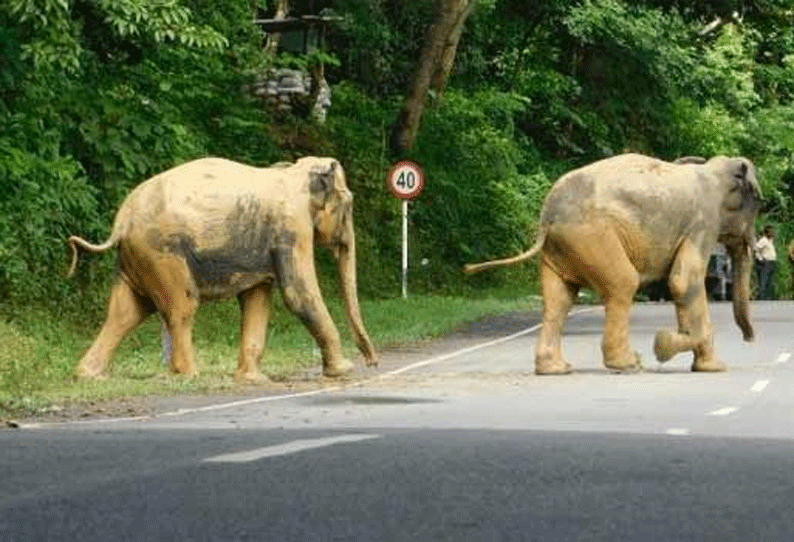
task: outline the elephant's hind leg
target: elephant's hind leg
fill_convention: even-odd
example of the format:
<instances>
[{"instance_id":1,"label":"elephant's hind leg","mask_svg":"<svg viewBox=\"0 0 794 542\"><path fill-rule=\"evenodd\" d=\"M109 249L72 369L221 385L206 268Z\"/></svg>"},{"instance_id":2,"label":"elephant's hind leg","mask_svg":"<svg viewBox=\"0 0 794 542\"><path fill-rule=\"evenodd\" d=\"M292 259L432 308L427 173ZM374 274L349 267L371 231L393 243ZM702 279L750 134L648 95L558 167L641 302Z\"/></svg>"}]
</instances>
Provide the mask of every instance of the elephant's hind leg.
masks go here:
<instances>
[{"instance_id":1,"label":"elephant's hind leg","mask_svg":"<svg viewBox=\"0 0 794 542\"><path fill-rule=\"evenodd\" d=\"M563 358L561 348L561 332L579 289L577 285L565 281L543 261L540 269L543 303L543 323L537 341L535 363L535 372L540 375L561 374L571 373L571 366Z\"/></svg>"},{"instance_id":2,"label":"elephant's hind leg","mask_svg":"<svg viewBox=\"0 0 794 542\"><path fill-rule=\"evenodd\" d=\"M242 293L238 296L241 310L240 347L238 368L235 373L235 380L239 382L248 382L255 383L263 380L258 367L261 358L265 348L267 327L271 300L272 284L268 283L257 286Z\"/></svg>"},{"instance_id":3,"label":"elephant's hind leg","mask_svg":"<svg viewBox=\"0 0 794 542\"><path fill-rule=\"evenodd\" d=\"M80 361L75 374L79 378L91 378L101 376L112 355L124 337L154 311L154 306L151 301L136 294L120 276L116 281L111 290L106 321L92 345Z\"/></svg>"},{"instance_id":4,"label":"elephant's hind leg","mask_svg":"<svg viewBox=\"0 0 794 542\"><path fill-rule=\"evenodd\" d=\"M604 331L601 345L604 365L608 368L619 371L632 371L639 368L638 355L630 348L629 335L629 316L634 296L639 286L640 280L639 274L629 258L618 234L608 225L582 225L577 236L573 236L569 243L569 259L577 263L576 270L599 294L604 301L605 315Z\"/></svg>"}]
</instances>

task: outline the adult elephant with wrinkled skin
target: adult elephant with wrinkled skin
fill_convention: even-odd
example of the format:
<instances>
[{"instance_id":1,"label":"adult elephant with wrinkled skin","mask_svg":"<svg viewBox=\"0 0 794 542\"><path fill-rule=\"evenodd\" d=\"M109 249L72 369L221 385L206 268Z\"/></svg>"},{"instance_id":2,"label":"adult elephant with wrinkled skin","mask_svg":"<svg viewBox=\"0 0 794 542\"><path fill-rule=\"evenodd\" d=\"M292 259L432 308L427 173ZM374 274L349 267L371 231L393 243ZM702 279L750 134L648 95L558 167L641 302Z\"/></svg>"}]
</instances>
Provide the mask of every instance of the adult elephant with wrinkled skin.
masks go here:
<instances>
[{"instance_id":1,"label":"adult elephant with wrinkled skin","mask_svg":"<svg viewBox=\"0 0 794 542\"><path fill-rule=\"evenodd\" d=\"M543 303L543 321L536 348L535 368L536 374L560 374L572 371L560 352L562 327L581 287L590 285L604 300L606 317L602 346L604 366L619 371L639 369L639 360L628 341L629 314L633 297L640 285L662 279L667 281L677 311L678 331L661 330L656 333L654 351L658 361L667 361L677 353L690 350L694 352L693 371L723 371L727 368L715 355L704 279L710 254L718 241L726 245L733 264L733 313L746 341L753 341L754 334L749 315L749 287L754 219L762 198L752 162L744 158L715 157L709 160L691 156L672 163L637 154L627 154L605 159L570 172L557 181L547 196L541 212L538 239L528 251L511 258L467 265L464 270L471 273L497 266L515 264L541 253L540 275Z\"/></svg>"},{"instance_id":2,"label":"adult elephant with wrinkled skin","mask_svg":"<svg viewBox=\"0 0 794 542\"><path fill-rule=\"evenodd\" d=\"M78 364L77 377L100 377L122 338L152 313L160 312L172 339L171 371L192 376L196 371L192 343L192 321L200 301L237 296L241 307L241 330L237 381L255 381L260 379L258 363L264 349L272 286L278 284L287 307L306 325L321 350L325 376L339 376L352 370L352 363L343 357L339 333L323 301L316 276L314 257L314 243L331 247L338 262L339 282L352 332L367 364L375 364L377 356L362 321L358 304L352 198L341 164L333 158L305 157L292 164L258 168L219 158L204 158L175 167L140 184L127 196L116 215L111 235L105 243L96 246L75 235L68 239L74 253L69 276L74 273L80 249L98 253L118 245L118 276L111 290L107 318L97 338Z\"/></svg>"}]
</instances>

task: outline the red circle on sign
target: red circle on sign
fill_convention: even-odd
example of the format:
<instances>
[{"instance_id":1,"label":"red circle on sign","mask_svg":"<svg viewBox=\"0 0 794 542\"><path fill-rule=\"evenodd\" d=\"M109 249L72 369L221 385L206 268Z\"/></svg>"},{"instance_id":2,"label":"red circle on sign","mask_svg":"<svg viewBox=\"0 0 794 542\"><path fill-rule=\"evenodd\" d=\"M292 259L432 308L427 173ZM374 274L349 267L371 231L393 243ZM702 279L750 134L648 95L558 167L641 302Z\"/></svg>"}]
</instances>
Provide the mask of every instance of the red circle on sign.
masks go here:
<instances>
[{"instance_id":1,"label":"red circle on sign","mask_svg":"<svg viewBox=\"0 0 794 542\"><path fill-rule=\"evenodd\" d=\"M420 166L415 162L408 160L404 160L395 163L390 169L387 178L387 183L390 190L396 198L405 199L412 199L416 197L421 193L424 183L423 172Z\"/></svg>"}]
</instances>

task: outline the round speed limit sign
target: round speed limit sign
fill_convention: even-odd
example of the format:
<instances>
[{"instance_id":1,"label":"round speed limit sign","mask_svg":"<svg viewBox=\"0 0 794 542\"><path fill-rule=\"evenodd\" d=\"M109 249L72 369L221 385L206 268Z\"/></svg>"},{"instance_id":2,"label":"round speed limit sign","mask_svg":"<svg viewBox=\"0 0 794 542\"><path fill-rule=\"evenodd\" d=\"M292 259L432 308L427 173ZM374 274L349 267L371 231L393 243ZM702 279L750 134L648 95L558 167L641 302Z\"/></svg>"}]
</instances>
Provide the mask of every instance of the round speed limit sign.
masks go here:
<instances>
[{"instance_id":1,"label":"round speed limit sign","mask_svg":"<svg viewBox=\"0 0 794 542\"><path fill-rule=\"evenodd\" d=\"M417 163L408 160L404 160L396 163L390 168L387 179L390 191L398 198L406 200L412 199L418 196L423 188L424 182L422 169Z\"/></svg>"}]
</instances>

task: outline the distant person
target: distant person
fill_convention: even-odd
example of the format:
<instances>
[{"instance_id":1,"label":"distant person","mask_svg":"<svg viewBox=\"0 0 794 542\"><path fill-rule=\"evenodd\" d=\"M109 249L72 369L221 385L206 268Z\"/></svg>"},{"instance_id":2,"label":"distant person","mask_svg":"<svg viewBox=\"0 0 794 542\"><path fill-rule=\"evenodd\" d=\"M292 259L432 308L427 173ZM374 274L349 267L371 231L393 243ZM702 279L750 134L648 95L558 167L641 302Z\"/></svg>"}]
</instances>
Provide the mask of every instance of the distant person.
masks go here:
<instances>
[{"instance_id":1,"label":"distant person","mask_svg":"<svg viewBox=\"0 0 794 542\"><path fill-rule=\"evenodd\" d=\"M774 228L770 225L766 225L762 235L755 244L755 257L757 261L758 269L758 299L767 300L771 300L775 298L774 289L774 278L776 267L776 253L774 245Z\"/></svg>"},{"instance_id":2,"label":"distant person","mask_svg":"<svg viewBox=\"0 0 794 542\"><path fill-rule=\"evenodd\" d=\"M794 300L794 239L792 239L789 244L787 249L788 257L791 273L791 296Z\"/></svg>"},{"instance_id":3,"label":"distant person","mask_svg":"<svg viewBox=\"0 0 794 542\"><path fill-rule=\"evenodd\" d=\"M161 364L165 366L170 365L171 358L172 354L172 342L171 337L164 319L162 320L161 327Z\"/></svg>"}]
</instances>

